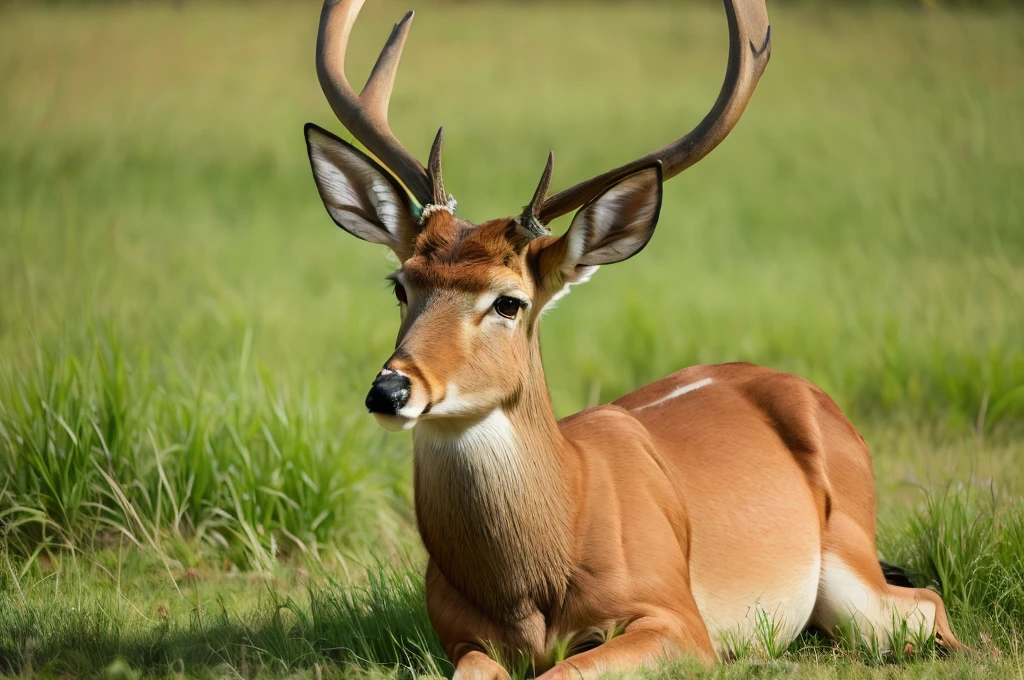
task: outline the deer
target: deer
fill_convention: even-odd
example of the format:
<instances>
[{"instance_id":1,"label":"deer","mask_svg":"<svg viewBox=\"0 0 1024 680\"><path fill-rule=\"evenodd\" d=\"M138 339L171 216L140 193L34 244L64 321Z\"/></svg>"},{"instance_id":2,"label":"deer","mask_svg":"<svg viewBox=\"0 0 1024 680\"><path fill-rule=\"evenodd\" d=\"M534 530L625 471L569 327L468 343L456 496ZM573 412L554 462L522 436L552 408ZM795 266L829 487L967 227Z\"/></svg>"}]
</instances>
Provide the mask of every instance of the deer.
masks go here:
<instances>
[{"instance_id":1,"label":"deer","mask_svg":"<svg viewBox=\"0 0 1024 680\"><path fill-rule=\"evenodd\" d=\"M938 593L914 586L900 569L883 569L876 550L876 491L870 449L830 396L801 377L746 363L690 366L610 402L559 420L554 413L542 362L539 321L545 309L600 268L637 255L651 239L660 214L664 183L706 156L723 141L740 119L770 58L771 34L764 0L724 0L729 38L727 70L721 90L709 113L685 136L630 162L549 196L554 156L550 153L533 197L520 213L476 224L456 216L457 203L444 187L441 164L444 127L436 133L425 168L394 136L387 121L389 100L413 16L411 11L395 26L359 95L344 74L346 45L364 0L325 0L319 26L315 63L322 90L341 123L368 152L309 122L304 138L317 190L333 222L359 239L389 247L401 265L390 277L401 312L395 349L373 380L364 405L385 430L412 430L414 517L427 554L425 596L430 621L458 679L509 679L508 664L522 662L539 678L592 678L692 657L707 666L732 658L740 639L759 644L760 622L769 621L774 644L787 645L810 626L834 635L853 627L861 637L889 649L901 624L933 638L942 649L960 650ZM556 237L547 225L575 211L567 231Z\"/></svg>"}]
</instances>

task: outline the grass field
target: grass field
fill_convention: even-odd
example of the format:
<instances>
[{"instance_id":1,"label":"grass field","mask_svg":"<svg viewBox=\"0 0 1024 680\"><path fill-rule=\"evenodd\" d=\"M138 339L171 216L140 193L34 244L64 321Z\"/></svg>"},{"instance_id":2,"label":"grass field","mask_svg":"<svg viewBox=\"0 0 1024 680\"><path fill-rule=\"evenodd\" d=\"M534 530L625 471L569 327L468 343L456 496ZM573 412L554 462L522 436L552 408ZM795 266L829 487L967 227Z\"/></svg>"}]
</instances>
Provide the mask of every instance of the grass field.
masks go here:
<instances>
[{"instance_id":1,"label":"grass field","mask_svg":"<svg viewBox=\"0 0 1024 680\"><path fill-rule=\"evenodd\" d=\"M361 407L366 388L392 346L398 315L383 278L393 266L381 248L358 242L332 225L316 195L300 132L307 119L340 131L319 90L312 63L317 3L0 5L0 674L145 677L450 673L426 620L422 596L422 556L411 520L410 438L381 432ZM721 149L669 185L653 245L629 262L605 268L543 321L545 357L556 410L563 415L612 398L688 364L746 360L800 373L828 390L873 446L880 499L879 550L944 593L956 633L977 652L965 658L893 658L808 635L769 658L754 656L717 671L725 676L1024 676L1024 24L1024 15L772 6L774 49L771 64L743 121ZM446 124L446 182L470 220L510 214L528 200L549 148L555 149L557 188L622 162L690 128L713 101L725 66L725 21L717 3L517 3L483 2L420 4L390 113L396 133L423 158L438 124ZM352 40L350 74L365 74L406 2L369 2ZM660 675L696 672L682 665Z\"/></svg>"}]
</instances>

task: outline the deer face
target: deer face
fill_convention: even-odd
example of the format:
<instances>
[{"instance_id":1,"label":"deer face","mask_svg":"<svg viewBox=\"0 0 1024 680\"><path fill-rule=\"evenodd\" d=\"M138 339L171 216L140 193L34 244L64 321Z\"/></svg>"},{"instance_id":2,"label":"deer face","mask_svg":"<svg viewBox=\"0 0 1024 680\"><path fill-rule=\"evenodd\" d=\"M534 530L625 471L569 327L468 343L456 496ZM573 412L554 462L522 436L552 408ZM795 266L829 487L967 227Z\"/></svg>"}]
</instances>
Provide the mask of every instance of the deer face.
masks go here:
<instances>
[{"instance_id":1,"label":"deer face","mask_svg":"<svg viewBox=\"0 0 1024 680\"><path fill-rule=\"evenodd\" d=\"M307 127L307 143L317 185L329 213L343 229L365 240L388 245L403 263L390 277L402 314L395 350L373 382L365 404L387 429L406 429L425 419L478 419L514 401L540 360L534 348L540 312L572 284L588 279L599 265L626 259L644 247L653 233L661 203L661 167L655 162L619 181L579 211L565 236L538 235L522 224L531 217L500 218L477 226L456 217L447 209L431 205L417 221L414 201L390 175L358 150L317 127Z\"/></svg>"},{"instance_id":2,"label":"deer face","mask_svg":"<svg viewBox=\"0 0 1024 680\"><path fill-rule=\"evenodd\" d=\"M522 247L516 248L514 221L498 220L476 227L441 210L429 219L418 239L413 254L392 277L403 315L395 350L372 388L366 404L384 426L408 426L422 418L480 418L515 397L525 377L521 368L527 360L535 288ZM404 383L408 380L409 397L391 418L390 384Z\"/></svg>"}]
</instances>

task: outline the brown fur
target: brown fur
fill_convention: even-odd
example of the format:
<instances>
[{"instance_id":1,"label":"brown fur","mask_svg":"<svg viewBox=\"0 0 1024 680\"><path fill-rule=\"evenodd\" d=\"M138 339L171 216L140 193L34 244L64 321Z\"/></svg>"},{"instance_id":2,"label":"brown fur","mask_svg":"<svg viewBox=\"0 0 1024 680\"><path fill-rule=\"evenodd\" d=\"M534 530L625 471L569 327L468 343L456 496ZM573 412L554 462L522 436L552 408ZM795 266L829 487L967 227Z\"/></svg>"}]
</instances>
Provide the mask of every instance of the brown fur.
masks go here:
<instances>
[{"instance_id":1,"label":"brown fur","mask_svg":"<svg viewBox=\"0 0 1024 680\"><path fill-rule=\"evenodd\" d=\"M403 312L395 349L370 397L379 423L393 429L413 427L416 518L429 557L426 584L428 614L459 679L509 677L493 655L516 664L522 657L547 678L592 678L690 655L707 664L731 651L730 635L749 641L757 621L769 616L784 645L809 624L831 630L852 620L885 645L897 617L935 634L947 648L960 648L935 592L887 585L875 551L875 492L870 451L831 399L804 379L748 364L690 367L607 404L556 421L543 373L538 327L541 311L569 285L587 279L596 267L629 258L647 245L659 218L663 181L693 164L723 140L741 115L769 58L770 33L763 1L725 2L730 29L730 57L722 92L708 116L691 133L645 157L547 198L552 157L533 200L518 221L507 217L475 226L452 215L440 175L441 134L435 140L428 172L399 145L386 125L386 105L411 13L397 26L362 96L353 94L340 63L361 0L325 1L318 47L318 69L326 95L347 127L396 173L424 208L421 214L397 180L371 158L324 130L306 125L307 148L320 195L336 224L362 239L391 247L403 264L394 275ZM568 232L560 237L542 235L549 220L580 207ZM569 658L554 664L554 649L569 648Z\"/></svg>"},{"instance_id":2,"label":"brown fur","mask_svg":"<svg viewBox=\"0 0 1024 680\"><path fill-rule=\"evenodd\" d=\"M475 292L489 289L493 285L495 269L503 268L522 278L520 251L511 240L515 235L515 224L509 219L494 220L476 227L445 212L433 215L416 240L414 255L403 264L403 270L412 282L426 289L452 289Z\"/></svg>"},{"instance_id":3,"label":"brown fur","mask_svg":"<svg viewBox=\"0 0 1024 680\"><path fill-rule=\"evenodd\" d=\"M506 660L524 653L537 671L590 677L688 653L710 663L717 653L706 622L715 614L698 606L694 592L743 598L754 592L777 590L814 566L822 555L834 554L882 598L900 594L885 584L874 550L874 483L869 450L833 402L807 380L748 364L691 367L601 407L555 421L543 373L535 304L520 333L479 345L465 298L509 278L536 299L550 297L551 268L560 261L558 239L544 239L523 250L512 239L508 220L496 220L473 230L445 213L432 218L401 272L431 300L406 318L390 367L425 377L436 397L451 383L467 394L487 388L491 406L506 416L511 437L463 441L487 415L423 420L414 431L416 512L422 538L430 556L427 580L428 609L436 631L460 676L506 677L486 654L498 650ZM551 651L559 641L604 641L602 632L619 626L625 633L551 668ZM917 590L906 597L938 602L934 623L948 645L957 646L935 594ZM807 601L800 624L830 619L820 602ZM678 387L710 378L713 382L702 389L658 402Z\"/></svg>"}]
</instances>

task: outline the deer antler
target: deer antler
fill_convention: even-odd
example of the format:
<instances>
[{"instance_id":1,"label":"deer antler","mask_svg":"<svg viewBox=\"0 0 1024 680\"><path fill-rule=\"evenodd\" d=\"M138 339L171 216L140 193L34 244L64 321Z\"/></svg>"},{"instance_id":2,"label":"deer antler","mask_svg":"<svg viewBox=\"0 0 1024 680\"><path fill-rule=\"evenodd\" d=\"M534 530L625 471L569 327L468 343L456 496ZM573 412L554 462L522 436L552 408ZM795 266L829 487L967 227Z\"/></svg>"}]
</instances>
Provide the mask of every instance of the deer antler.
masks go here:
<instances>
[{"instance_id":1,"label":"deer antler","mask_svg":"<svg viewBox=\"0 0 1024 680\"><path fill-rule=\"evenodd\" d=\"M613 184L645 165L657 160L662 162L664 180L669 179L699 161L723 141L739 120L770 58L770 29L764 0L724 0L729 27L730 45L728 64L724 82L714 106L699 124L685 136L645 156L560 192L546 199L538 210L533 211L540 223L544 224L581 206L599 195Z\"/></svg>"},{"instance_id":2,"label":"deer antler","mask_svg":"<svg viewBox=\"0 0 1024 680\"><path fill-rule=\"evenodd\" d=\"M529 204L523 208L521 215L518 219L519 224L531 238L551 233L540 220L540 210L547 196L553 172L554 152L550 151L542 177Z\"/></svg>"},{"instance_id":3,"label":"deer antler","mask_svg":"<svg viewBox=\"0 0 1024 680\"><path fill-rule=\"evenodd\" d=\"M361 93L357 95L349 83L344 70L345 54L351 31L364 0L324 0L318 35L316 63L318 76L325 95L339 120L358 140L401 180L421 205L427 205L433 201L435 194L443 194L443 186L435 187L440 184L440 172L434 179L417 159L404 148L391 131L387 119L389 102L395 79L398 65L414 14L410 10L394 28L381 53Z\"/></svg>"}]
</instances>

